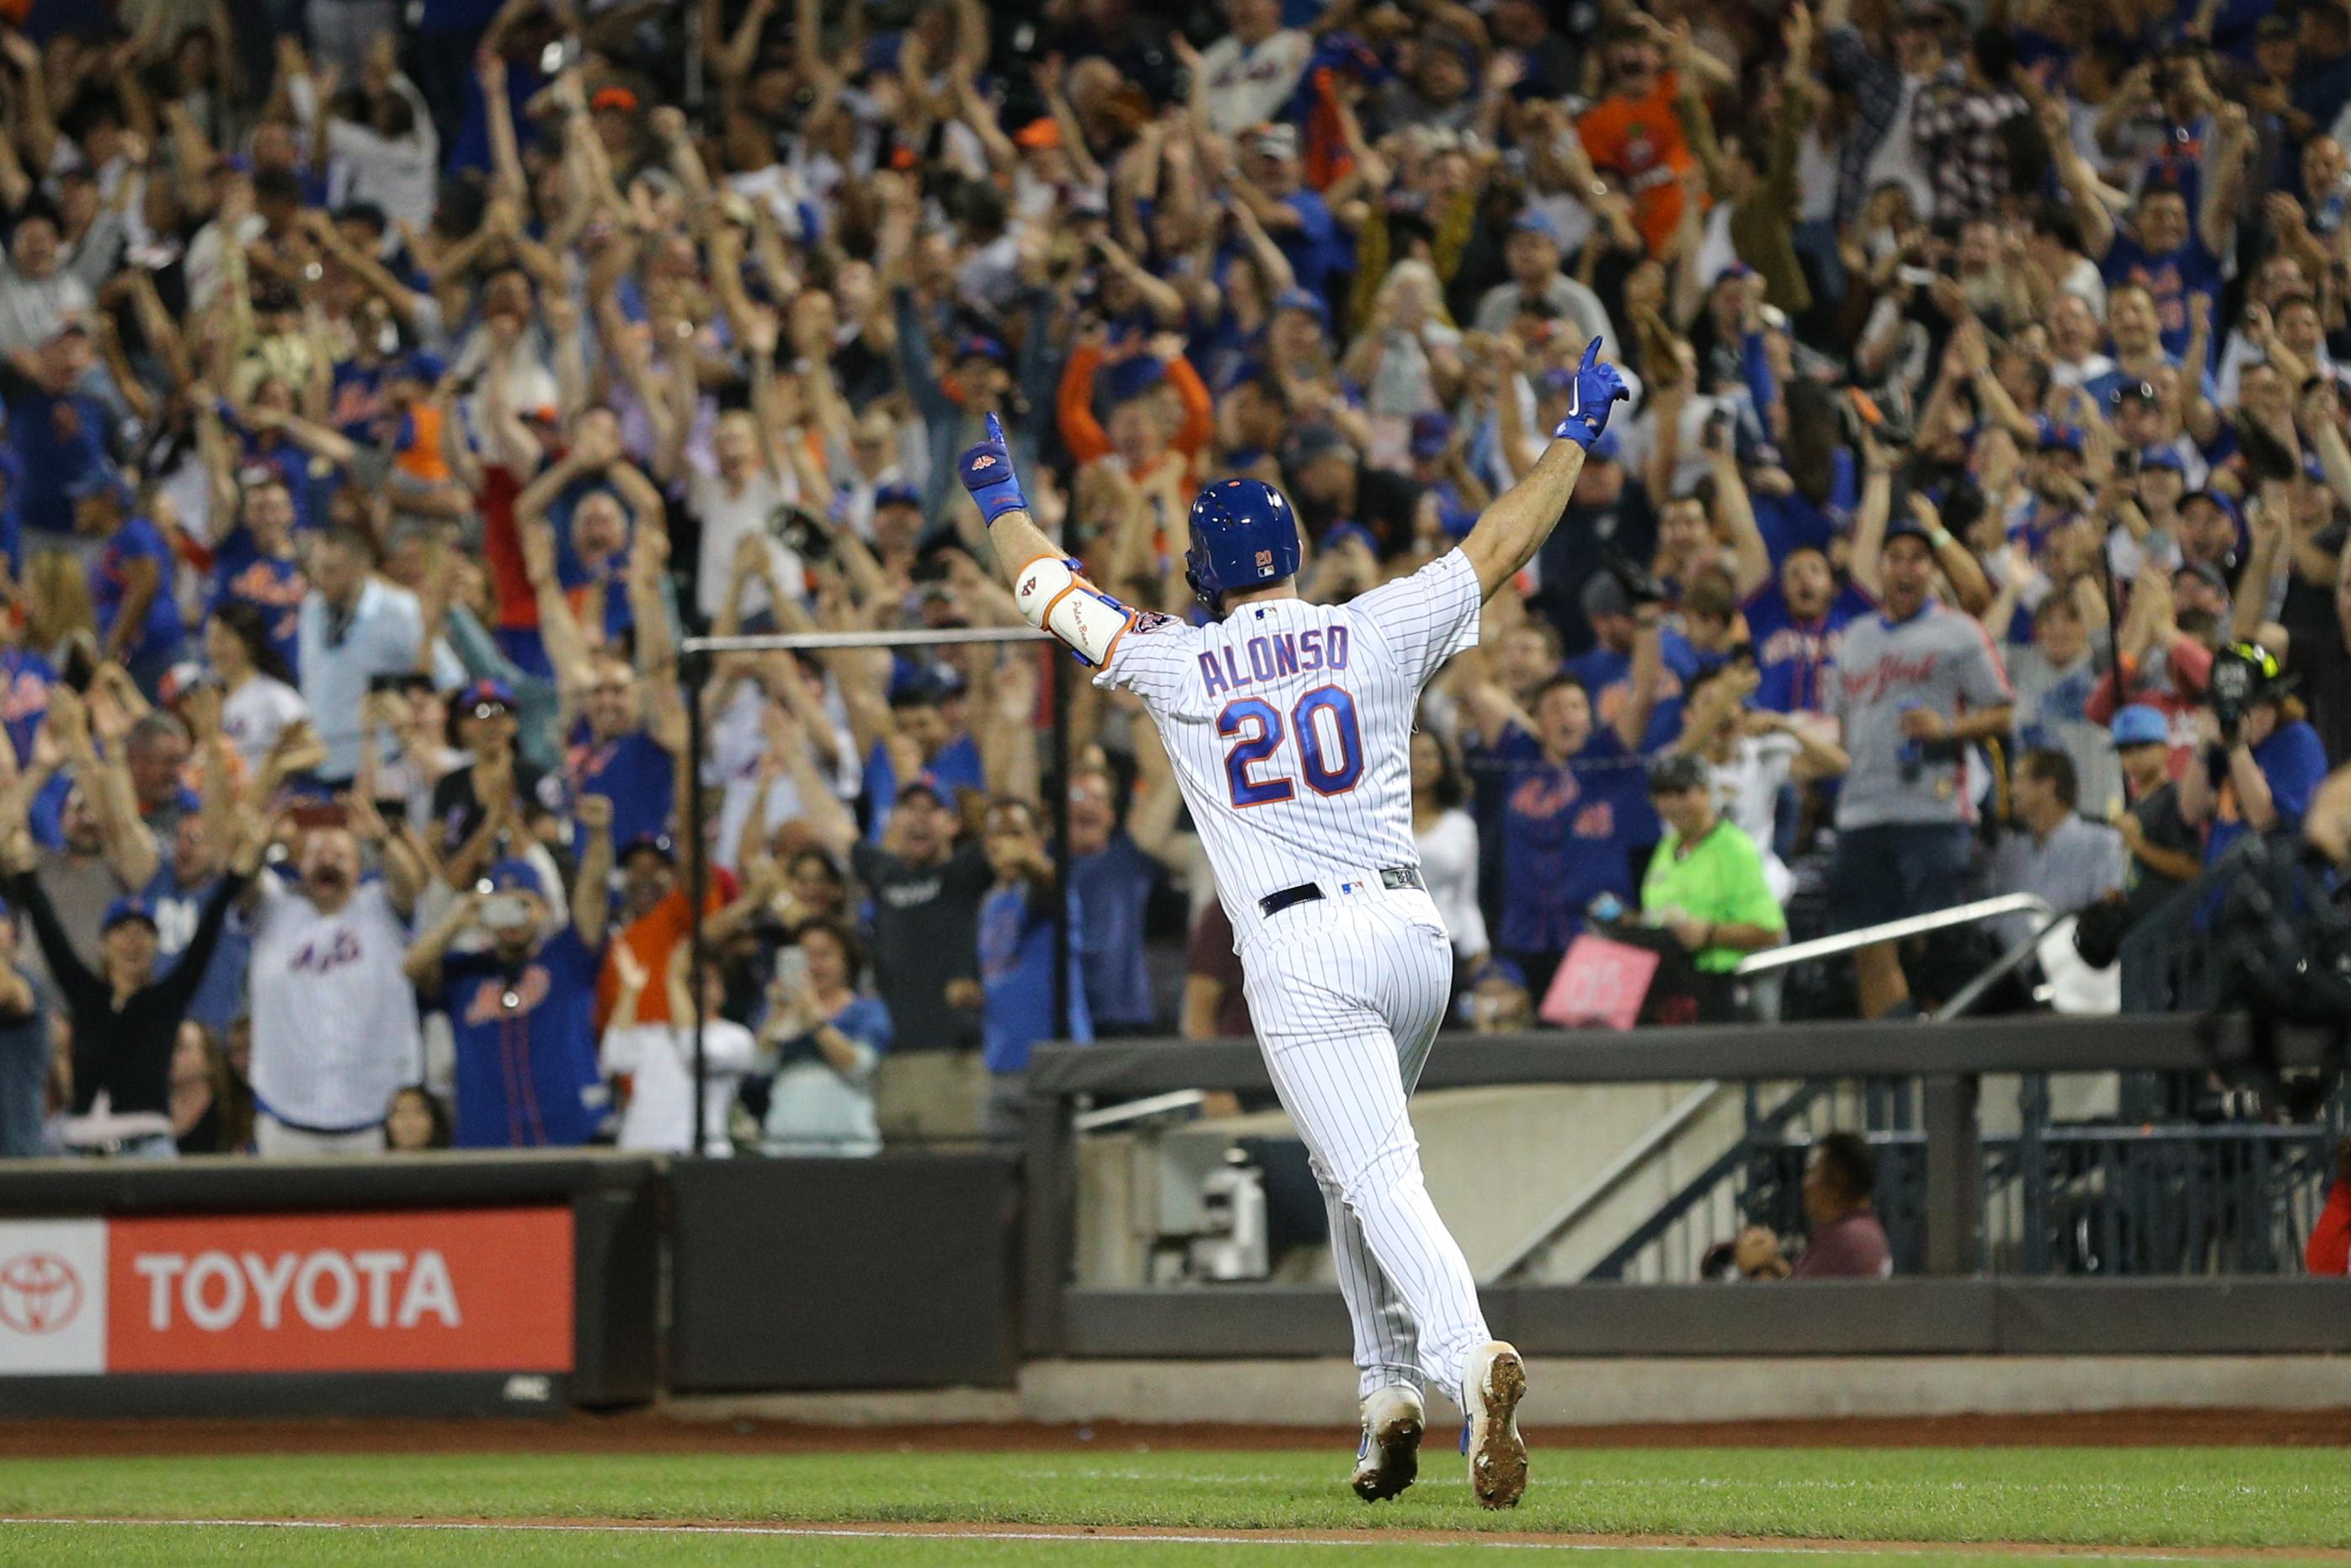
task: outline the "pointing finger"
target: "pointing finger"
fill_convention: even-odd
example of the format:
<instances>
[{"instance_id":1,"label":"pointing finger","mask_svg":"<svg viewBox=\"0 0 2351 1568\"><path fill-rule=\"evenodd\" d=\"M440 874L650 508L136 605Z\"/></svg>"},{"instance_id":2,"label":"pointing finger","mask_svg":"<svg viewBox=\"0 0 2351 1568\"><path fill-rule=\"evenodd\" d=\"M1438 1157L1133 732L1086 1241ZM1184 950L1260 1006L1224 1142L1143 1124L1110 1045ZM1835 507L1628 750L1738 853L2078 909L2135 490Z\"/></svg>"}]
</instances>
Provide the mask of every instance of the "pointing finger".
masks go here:
<instances>
[{"instance_id":1,"label":"pointing finger","mask_svg":"<svg viewBox=\"0 0 2351 1568\"><path fill-rule=\"evenodd\" d=\"M1005 440L1004 433L998 416L993 412L986 415L985 425L986 433L989 440L999 443Z\"/></svg>"},{"instance_id":2,"label":"pointing finger","mask_svg":"<svg viewBox=\"0 0 2351 1568\"><path fill-rule=\"evenodd\" d=\"M1588 343L1582 359L1580 369L1588 371L1593 368L1597 363L1601 342L1600 337L1595 336Z\"/></svg>"}]
</instances>

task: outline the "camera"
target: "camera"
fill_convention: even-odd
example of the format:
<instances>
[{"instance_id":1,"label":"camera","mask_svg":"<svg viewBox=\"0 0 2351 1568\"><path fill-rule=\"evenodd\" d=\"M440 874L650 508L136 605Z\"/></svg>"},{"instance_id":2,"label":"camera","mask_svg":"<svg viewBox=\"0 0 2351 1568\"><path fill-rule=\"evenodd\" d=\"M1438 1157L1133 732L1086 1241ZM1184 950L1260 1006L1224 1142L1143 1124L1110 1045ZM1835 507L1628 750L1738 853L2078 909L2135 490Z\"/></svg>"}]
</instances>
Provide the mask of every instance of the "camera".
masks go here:
<instances>
[{"instance_id":1,"label":"camera","mask_svg":"<svg viewBox=\"0 0 2351 1568\"><path fill-rule=\"evenodd\" d=\"M767 520L769 532L806 564L816 566L831 559L834 552L830 524L799 504L788 502L775 509Z\"/></svg>"},{"instance_id":2,"label":"camera","mask_svg":"<svg viewBox=\"0 0 2351 1568\"><path fill-rule=\"evenodd\" d=\"M1603 551L1603 567L1622 587L1633 606L1664 603L1669 596L1664 584L1650 571L1611 545Z\"/></svg>"},{"instance_id":3,"label":"camera","mask_svg":"<svg viewBox=\"0 0 2351 1568\"><path fill-rule=\"evenodd\" d=\"M522 894L511 893L491 894L484 900L479 909L480 923L489 929L501 931L516 929L528 925L530 920L530 911Z\"/></svg>"},{"instance_id":4,"label":"camera","mask_svg":"<svg viewBox=\"0 0 2351 1568\"><path fill-rule=\"evenodd\" d=\"M2251 662L2233 656L2216 657L2211 669L2208 698L2216 716L2223 744L2233 747L2241 732L2244 707L2252 695L2257 673Z\"/></svg>"}]
</instances>

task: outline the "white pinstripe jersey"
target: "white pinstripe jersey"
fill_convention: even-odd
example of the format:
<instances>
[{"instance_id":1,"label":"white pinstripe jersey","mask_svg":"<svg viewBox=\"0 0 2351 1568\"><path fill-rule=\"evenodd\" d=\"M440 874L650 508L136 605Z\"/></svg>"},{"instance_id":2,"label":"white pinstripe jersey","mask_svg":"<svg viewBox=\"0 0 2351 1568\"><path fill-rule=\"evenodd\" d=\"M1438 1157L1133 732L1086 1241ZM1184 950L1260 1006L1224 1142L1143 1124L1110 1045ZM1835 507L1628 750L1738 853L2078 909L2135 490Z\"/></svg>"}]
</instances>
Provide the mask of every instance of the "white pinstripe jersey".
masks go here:
<instances>
[{"instance_id":1,"label":"white pinstripe jersey","mask_svg":"<svg viewBox=\"0 0 2351 1568\"><path fill-rule=\"evenodd\" d=\"M1447 659L1476 643L1482 594L1475 570L1458 549L1414 573L1336 607L1287 599L1243 605L1221 622L1197 627L1139 612L1109 649L1096 685L1137 693L1156 724L1241 947L1261 925L1260 897L1309 882L1333 884L1419 863L1411 816L1410 740L1419 691Z\"/></svg>"}]
</instances>

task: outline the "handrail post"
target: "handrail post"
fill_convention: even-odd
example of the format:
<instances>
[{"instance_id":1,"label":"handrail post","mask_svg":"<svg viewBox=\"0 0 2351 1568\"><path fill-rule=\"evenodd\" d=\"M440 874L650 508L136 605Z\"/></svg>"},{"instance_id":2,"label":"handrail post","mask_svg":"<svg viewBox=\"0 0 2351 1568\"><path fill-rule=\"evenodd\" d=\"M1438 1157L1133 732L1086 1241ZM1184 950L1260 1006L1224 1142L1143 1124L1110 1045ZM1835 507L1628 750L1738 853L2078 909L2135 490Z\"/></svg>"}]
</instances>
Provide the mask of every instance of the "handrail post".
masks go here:
<instances>
[{"instance_id":1,"label":"handrail post","mask_svg":"<svg viewBox=\"0 0 2351 1568\"><path fill-rule=\"evenodd\" d=\"M1926 1167L1927 1271L1932 1276L1968 1276L1978 1271L1982 1222L1982 1149L1979 1109L1980 1077L1971 1073L1928 1075L1923 1079L1922 1109Z\"/></svg>"},{"instance_id":2,"label":"handrail post","mask_svg":"<svg viewBox=\"0 0 2351 1568\"><path fill-rule=\"evenodd\" d=\"M1076 1203L1075 1148L1068 1100L1059 1090L1040 1085L1033 1073L1029 1087L1025 1129L1026 1150L1022 1172L1026 1196L1020 1217L1022 1264L1020 1343L1026 1357L1056 1357L1063 1353L1063 1295L1071 1286L1071 1260L1075 1243Z\"/></svg>"}]
</instances>

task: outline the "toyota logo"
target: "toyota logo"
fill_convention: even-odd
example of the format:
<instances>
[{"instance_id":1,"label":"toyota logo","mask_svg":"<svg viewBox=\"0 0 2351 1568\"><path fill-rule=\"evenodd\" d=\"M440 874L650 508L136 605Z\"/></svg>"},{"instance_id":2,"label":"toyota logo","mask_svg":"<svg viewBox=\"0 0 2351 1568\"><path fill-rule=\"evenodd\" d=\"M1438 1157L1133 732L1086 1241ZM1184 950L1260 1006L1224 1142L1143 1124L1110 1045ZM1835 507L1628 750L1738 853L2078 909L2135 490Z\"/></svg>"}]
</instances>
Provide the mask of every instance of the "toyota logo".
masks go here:
<instances>
[{"instance_id":1,"label":"toyota logo","mask_svg":"<svg viewBox=\"0 0 2351 1568\"><path fill-rule=\"evenodd\" d=\"M0 1323L20 1333L37 1334L59 1330L74 1319L81 1303L84 1290L77 1270L66 1260L51 1253L31 1251L0 1262Z\"/></svg>"}]
</instances>

